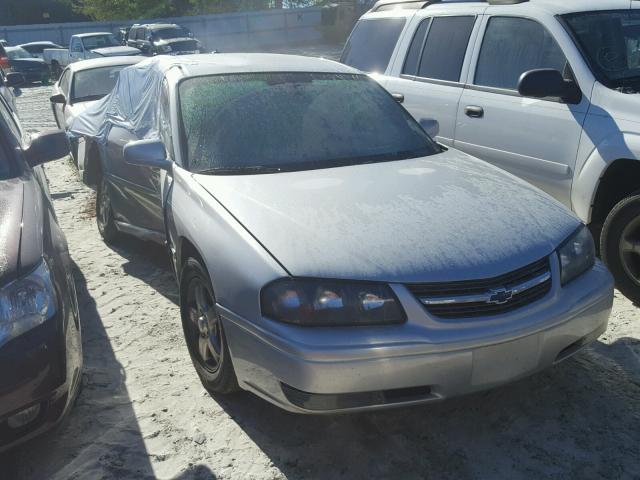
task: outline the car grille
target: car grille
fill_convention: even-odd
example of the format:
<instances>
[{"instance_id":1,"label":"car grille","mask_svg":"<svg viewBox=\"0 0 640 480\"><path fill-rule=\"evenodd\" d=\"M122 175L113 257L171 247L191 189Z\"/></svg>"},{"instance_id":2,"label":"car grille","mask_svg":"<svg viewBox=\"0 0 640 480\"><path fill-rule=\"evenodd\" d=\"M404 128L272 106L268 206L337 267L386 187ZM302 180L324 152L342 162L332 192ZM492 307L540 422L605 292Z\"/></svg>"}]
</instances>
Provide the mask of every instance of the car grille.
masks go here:
<instances>
[{"instance_id":1,"label":"car grille","mask_svg":"<svg viewBox=\"0 0 640 480\"><path fill-rule=\"evenodd\" d=\"M172 51L176 52L185 51L193 51L197 50L197 45L195 41L189 40L184 40L186 41L181 41L172 43L170 44Z\"/></svg>"},{"instance_id":2,"label":"car grille","mask_svg":"<svg viewBox=\"0 0 640 480\"><path fill-rule=\"evenodd\" d=\"M499 315L521 308L543 298L551 291L552 281L549 258L545 258L526 267L504 275L490 279L444 283L412 284L405 285L418 299L432 315L442 318L451 319Z\"/></svg>"}]
</instances>

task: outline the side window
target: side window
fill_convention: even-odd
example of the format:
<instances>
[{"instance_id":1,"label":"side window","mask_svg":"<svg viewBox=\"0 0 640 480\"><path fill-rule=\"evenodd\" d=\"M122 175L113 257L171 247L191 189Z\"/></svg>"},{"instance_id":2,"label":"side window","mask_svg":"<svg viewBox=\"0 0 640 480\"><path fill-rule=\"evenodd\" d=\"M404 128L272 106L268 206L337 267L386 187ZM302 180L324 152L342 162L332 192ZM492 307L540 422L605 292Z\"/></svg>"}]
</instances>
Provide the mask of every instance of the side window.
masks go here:
<instances>
[{"instance_id":1,"label":"side window","mask_svg":"<svg viewBox=\"0 0 640 480\"><path fill-rule=\"evenodd\" d=\"M68 95L69 91L69 87L71 75L69 70L67 69L66 69L61 76L59 82L60 88L65 95Z\"/></svg>"},{"instance_id":2,"label":"side window","mask_svg":"<svg viewBox=\"0 0 640 480\"><path fill-rule=\"evenodd\" d=\"M167 151L168 158L173 159L173 140L170 119L170 111L169 88L166 79L163 84L159 107L158 124L160 137L164 144Z\"/></svg>"},{"instance_id":3,"label":"side window","mask_svg":"<svg viewBox=\"0 0 640 480\"><path fill-rule=\"evenodd\" d=\"M130 34L130 39L135 40L139 39L138 38L138 33L140 29L138 28L133 28Z\"/></svg>"},{"instance_id":4,"label":"side window","mask_svg":"<svg viewBox=\"0 0 640 480\"><path fill-rule=\"evenodd\" d=\"M386 70L400 35L406 23L405 18L385 18L383 19L359 20L344 49L341 62L348 65L366 72L373 72L382 73Z\"/></svg>"},{"instance_id":5,"label":"side window","mask_svg":"<svg viewBox=\"0 0 640 480\"><path fill-rule=\"evenodd\" d=\"M76 38L74 38L71 43L70 51L76 53L78 53L82 52L82 48L80 39Z\"/></svg>"},{"instance_id":6,"label":"side window","mask_svg":"<svg viewBox=\"0 0 640 480\"><path fill-rule=\"evenodd\" d=\"M533 20L514 17L492 17L489 22L484 37L476 70L474 83L477 85L512 90L516 90L520 76L525 72L534 69L549 68L558 70L564 73L567 66L567 60L559 47L549 32L540 24Z\"/></svg>"},{"instance_id":7,"label":"side window","mask_svg":"<svg viewBox=\"0 0 640 480\"><path fill-rule=\"evenodd\" d=\"M26 138L17 118L6 106L3 100L0 100L0 116L2 116L4 121L15 138L20 144L25 144Z\"/></svg>"},{"instance_id":8,"label":"side window","mask_svg":"<svg viewBox=\"0 0 640 480\"><path fill-rule=\"evenodd\" d=\"M420 60L427 32L430 25L431 19L429 18L422 21L418 27L414 36L406 57L402 72L404 74L413 76L417 75Z\"/></svg>"},{"instance_id":9,"label":"side window","mask_svg":"<svg viewBox=\"0 0 640 480\"><path fill-rule=\"evenodd\" d=\"M420 77L448 81L459 82L463 64L471 34L476 20L474 16L462 16L458 17L437 17L432 20L428 33L417 75Z\"/></svg>"}]
</instances>

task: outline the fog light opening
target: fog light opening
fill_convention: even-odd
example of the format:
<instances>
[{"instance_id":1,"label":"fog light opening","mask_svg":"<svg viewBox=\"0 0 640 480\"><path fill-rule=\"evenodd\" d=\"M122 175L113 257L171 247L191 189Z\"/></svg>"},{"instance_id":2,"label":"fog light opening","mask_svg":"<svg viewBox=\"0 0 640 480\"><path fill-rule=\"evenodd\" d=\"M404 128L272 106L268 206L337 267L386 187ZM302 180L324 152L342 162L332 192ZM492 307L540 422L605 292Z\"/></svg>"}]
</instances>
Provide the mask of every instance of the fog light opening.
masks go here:
<instances>
[{"instance_id":1,"label":"fog light opening","mask_svg":"<svg viewBox=\"0 0 640 480\"><path fill-rule=\"evenodd\" d=\"M23 427L34 421L38 416L40 412L41 408L40 404L36 404L15 414L8 418L7 423L10 428L14 429L18 429Z\"/></svg>"}]
</instances>

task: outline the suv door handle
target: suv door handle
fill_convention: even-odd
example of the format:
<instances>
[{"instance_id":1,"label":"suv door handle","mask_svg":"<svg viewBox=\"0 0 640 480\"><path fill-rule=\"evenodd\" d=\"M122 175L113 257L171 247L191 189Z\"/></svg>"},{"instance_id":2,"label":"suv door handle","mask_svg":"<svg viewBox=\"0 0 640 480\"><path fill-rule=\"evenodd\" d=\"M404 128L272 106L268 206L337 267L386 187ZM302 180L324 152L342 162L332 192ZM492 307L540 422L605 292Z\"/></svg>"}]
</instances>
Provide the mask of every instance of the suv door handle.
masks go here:
<instances>
[{"instance_id":1,"label":"suv door handle","mask_svg":"<svg viewBox=\"0 0 640 480\"><path fill-rule=\"evenodd\" d=\"M474 118L482 118L484 115L484 110L482 107L476 106L466 106L464 110L465 114L469 117Z\"/></svg>"}]
</instances>

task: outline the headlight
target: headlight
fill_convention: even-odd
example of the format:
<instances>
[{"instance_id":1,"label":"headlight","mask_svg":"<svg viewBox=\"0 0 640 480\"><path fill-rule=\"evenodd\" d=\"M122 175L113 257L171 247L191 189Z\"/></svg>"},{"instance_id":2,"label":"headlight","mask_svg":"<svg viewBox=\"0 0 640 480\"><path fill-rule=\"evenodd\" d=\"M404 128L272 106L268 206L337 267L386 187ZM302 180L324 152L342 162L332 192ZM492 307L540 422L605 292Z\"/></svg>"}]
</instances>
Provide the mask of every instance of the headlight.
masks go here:
<instances>
[{"instance_id":1,"label":"headlight","mask_svg":"<svg viewBox=\"0 0 640 480\"><path fill-rule=\"evenodd\" d=\"M172 47L169 45L163 45L165 46L160 46L160 51L163 53L167 53L172 51Z\"/></svg>"},{"instance_id":2,"label":"headlight","mask_svg":"<svg viewBox=\"0 0 640 480\"><path fill-rule=\"evenodd\" d=\"M595 263L595 246L593 238L587 227L584 225L578 230L557 250L560 262L561 274L561 282L563 286L570 282L593 267Z\"/></svg>"},{"instance_id":3,"label":"headlight","mask_svg":"<svg viewBox=\"0 0 640 480\"><path fill-rule=\"evenodd\" d=\"M399 324L406 321L405 313L390 287L385 284L328 280L294 279L282 279L268 285L261 291L261 303L262 313L265 317L282 322L304 326L351 326Z\"/></svg>"},{"instance_id":4,"label":"headlight","mask_svg":"<svg viewBox=\"0 0 640 480\"><path fill-rule=\"evenodd\" d=\"M56 310L56 296L47 264L44 260L35 270L28 275L18 279L0 289L0 346L43 323L54 315Z\"/></svg>"}]
</instances>

